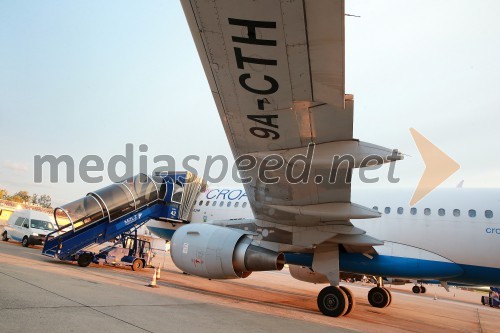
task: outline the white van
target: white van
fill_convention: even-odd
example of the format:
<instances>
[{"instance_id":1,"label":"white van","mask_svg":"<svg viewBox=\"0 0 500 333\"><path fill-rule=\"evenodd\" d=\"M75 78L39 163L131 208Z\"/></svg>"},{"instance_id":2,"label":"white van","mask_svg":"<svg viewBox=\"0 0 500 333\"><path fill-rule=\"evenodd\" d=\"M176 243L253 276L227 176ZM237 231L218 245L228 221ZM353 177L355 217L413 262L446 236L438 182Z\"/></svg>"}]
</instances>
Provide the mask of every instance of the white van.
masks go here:
<instances>
[{"instance_id":1,"label":"white van","mask_svg":"<svg viewBox=\"0 0 500 333\"><path fill-rule=\"evenodd\" d=\"M55 230L54 226L53 219L50 215L42 212L31 210L18 210L13 213L9 219L7 225L6 225L2 234L2 240L7 241L11 239L21 242L24 247L28 247L30 245L41 245L45 241L46 235L54 231Z\"/></svg>"}]
</instances>

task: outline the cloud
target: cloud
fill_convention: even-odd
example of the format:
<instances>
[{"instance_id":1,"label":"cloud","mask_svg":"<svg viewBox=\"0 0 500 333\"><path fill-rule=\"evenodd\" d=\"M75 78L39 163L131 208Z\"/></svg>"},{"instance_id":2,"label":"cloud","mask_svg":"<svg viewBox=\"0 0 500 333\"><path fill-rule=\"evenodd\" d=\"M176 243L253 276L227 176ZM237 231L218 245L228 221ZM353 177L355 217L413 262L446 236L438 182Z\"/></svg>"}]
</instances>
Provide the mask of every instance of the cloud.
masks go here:
<instances>
[{"instance_id":1,"label":"cloud","mask_svg":"<svg viewBox=\"0 0 500 333\"><path fill-rule=\"evenodd\" d=\"M15 162L7 160L8 161L4 161L2 165L4 168L18 172L25 172L29 171L29 169L28 165L23 163L17 162Z\"/></svg>"}]
</instances>

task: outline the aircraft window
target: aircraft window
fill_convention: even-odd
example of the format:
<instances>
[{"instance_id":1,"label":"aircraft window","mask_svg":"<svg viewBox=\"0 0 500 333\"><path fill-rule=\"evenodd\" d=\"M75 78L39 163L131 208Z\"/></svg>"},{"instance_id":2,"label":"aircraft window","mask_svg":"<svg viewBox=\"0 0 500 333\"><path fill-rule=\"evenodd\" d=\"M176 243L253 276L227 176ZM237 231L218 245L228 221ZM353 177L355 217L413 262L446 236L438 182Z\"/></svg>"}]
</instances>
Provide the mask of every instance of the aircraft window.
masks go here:
<instances>
[{"instance_id":1,"label":"aircraft window","mask_svg":"<svg viewBox=\"0 0 500 333\"><path fill-rule=\"evenodd\" d=\"M445 216L445 209L441 208L438 210L438 215L441 216Z\"/></svg>"},{"instance_id":2,"label":"aircraft window","mask_svg":"<svg viewBox=\"0 0 500 333\"><path fill-rule=\"evenodd\" d=\"M212 205L214 208L217 204L217 201L214 201Z\"/></svg>"},{"instance_id":3,"label":"aircraft window","mask_svg":"<svg viewBox=\"0 0 500 333\"><path fill-rule=\"evenodd\" d=\"M469 217L473 218L476 217L476 211L472 209L468 212Z\"/></svg>"},{"instance_id":4,"label":"aircraft window","mask_svg":"<svg viewBox=\"0 0 500 333\"><path fill-rule=\"evenodd\" d=\"M414 207L410 209L410 214L412 215L416 215L417 213L417 208Z\"/></svg>"},{"instance_id":5,"label":"aircraft window","mask_svg":"<svg viewBox=\"0 0 500 333\"><path fill-rule=\"evenodd\" d=\"M243 202L242 207L242 208L246 208L247 204L247 202Z\"/></svg>"},{"instance_id":6,"label":"aircraft window","mask_svg":"<svg viewBox=\"0 0 500 333\"><path fill-rule=\"evenodd\" d=\"M431 213L431 209L429 208L425 208L424 211L424 215L429 216Z\"/></svg>"},{"instance_id":7,"label":"aircraft window","mask_svg":"<svg viewBox=\"0 0 500 333\"><path fill-rule=\"evenodd\" d=\"M221 201L219 205L219 207L223 207L224 205L224 201Z\"/></svg>"},{"instance_id":8,"label":"aircraft window","mask_svg":"<svg viewBox=\"0 0 500 333\"><path fill-rule=\"evenodd\" d=\"M234 205L235 209L236 208L239 206L239 202L236 202Z\"/></svg>"},{"instance_id":9,"label":"aircraft window","mask_svg":"<svg viewBox=\"0 0 500 333\"><path fill-rule=\"evenodd\" d=\"M459 209L455 209L453 210L453 214L455 217L459 217L461 214L460 210Z\"/></svg>"},{"instance_id":10,"label":"aircraft window","mask_svg":"<svg viewBox=\"0 0 500 333\"><path fill-rule=\"evenodd\" d=\"M489 219L493 218L493 212L490 210L486 210L485 213L485 217Z\"/></svg>"},{"instance_id":11,"label":"aircraft window","mask_svg":"<svg viewBox=\"0 0 500 333\"><path fill-rule=\"evenodd\" d=\"M199 206L202 206L203 205L203 201L202 199L199 203Z\"/></svg>"},{"instance_id":12,"label":"aircraft window","mask_svg":"<svg viewBox=\"0 0 500 333\"><path fill-rule=\"evenodd\" d=\"M373 210L379 211L378 210L378 206L373 206Z\"/></svg>"},{"instance_id":13,"label":"aircraft window","mask_svg":"<svg viewBox=\"0 0 500 333\"><path fill-rule=\"evenodd\" d=\"M230 200L227 204L227 207L231 207L231 202Z\"/></svg>"},{"instance_id":14,"label":"aircraft window","mask_svg":"<svg viewBox=\"0 0 500 333\"><path fill-rule=\"evenodd\" d=\"M390 214L391 210L391 208L389 207L385 207L385 211L384 209L385 214Z\"/></svg>"},{"instance_id":15,"label":"aircraft window","mask_svg":"<svg viewBox=\"0 0 500 333\"><path fill-rule=\"evenodd\" d=\"M401 215L405 212L404 211L403 207L398 207L397 212L400 216Z\"/></svg>"},{"instance_id":16,"label":"aircraft window","mask_svg":"<svg viewBox=\"0 0 500 333\"><path fill-rule=\"evenodd\" d=\"M205 206L209 206L210 202L211 201L206 201L206 202Z\"/></svg>"}]
</instances>

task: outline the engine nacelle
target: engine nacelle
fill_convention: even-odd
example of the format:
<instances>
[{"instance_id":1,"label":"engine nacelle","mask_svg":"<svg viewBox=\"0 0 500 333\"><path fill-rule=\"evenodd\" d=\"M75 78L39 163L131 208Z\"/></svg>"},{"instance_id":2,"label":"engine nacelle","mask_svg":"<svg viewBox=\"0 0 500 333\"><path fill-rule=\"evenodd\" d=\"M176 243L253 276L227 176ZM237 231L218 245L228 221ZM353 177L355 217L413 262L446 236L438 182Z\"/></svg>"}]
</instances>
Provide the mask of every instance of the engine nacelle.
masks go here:
<instances>
[{"instance_id":1,"label":"engine nacelle","mask_svg":"<svg viewBox=\"0 0 500 333\"><path fill-rule=\"evenodd\" d=\"M320 284L329 283L329 282L326 276L322 274L315 272L311 269L309 267L294 265L289 265L289 270L292 277L298 280L311 283Z\"/></svg>"},{"instance_id":2,"label":"engine nacelle","mask_svg":"<svg viewBox=\"0 0 500 333\"><path fill-rule=\"evenodd\" d=\"M281 270L285 264L284 255L255 245L251 245L251 240L244 231L207 224L200 224L196 223L183 226L176 231L172 237L170 250L172 259L175 265L184 272L203 277L217 279L245 278L250 275L252 271L262 271Z\"/></svg>"}]
</instances>

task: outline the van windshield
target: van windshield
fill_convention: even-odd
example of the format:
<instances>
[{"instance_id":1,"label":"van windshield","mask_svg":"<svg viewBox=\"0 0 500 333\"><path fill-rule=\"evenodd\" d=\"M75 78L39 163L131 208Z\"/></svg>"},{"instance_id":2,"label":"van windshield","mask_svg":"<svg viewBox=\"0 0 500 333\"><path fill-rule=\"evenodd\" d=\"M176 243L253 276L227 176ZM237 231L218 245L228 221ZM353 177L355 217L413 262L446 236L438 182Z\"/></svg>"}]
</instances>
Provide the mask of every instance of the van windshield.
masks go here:
<instances>
[{"instance_id":1,"label":"van windshield","mask_svg":"<svg viewBox=\"0 0 500 333\"><path fill-rule=\"evenodd\" d=\"M51 222L44 221L40 220L31 219L30 222L31 228L39 229L44 230L54 230L54 228Z\"/></svg>"}]
</instances>

